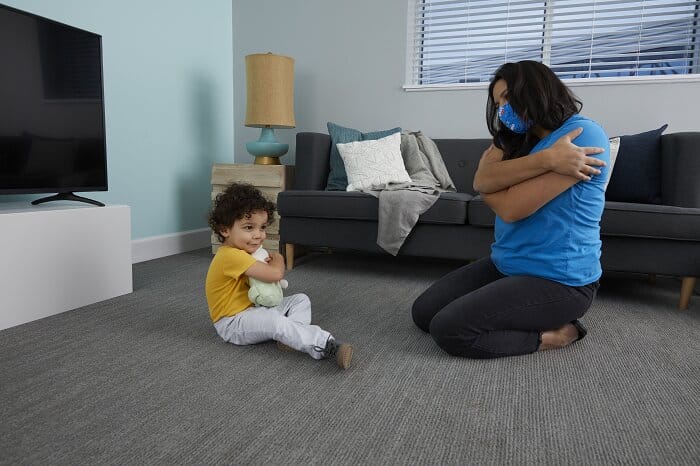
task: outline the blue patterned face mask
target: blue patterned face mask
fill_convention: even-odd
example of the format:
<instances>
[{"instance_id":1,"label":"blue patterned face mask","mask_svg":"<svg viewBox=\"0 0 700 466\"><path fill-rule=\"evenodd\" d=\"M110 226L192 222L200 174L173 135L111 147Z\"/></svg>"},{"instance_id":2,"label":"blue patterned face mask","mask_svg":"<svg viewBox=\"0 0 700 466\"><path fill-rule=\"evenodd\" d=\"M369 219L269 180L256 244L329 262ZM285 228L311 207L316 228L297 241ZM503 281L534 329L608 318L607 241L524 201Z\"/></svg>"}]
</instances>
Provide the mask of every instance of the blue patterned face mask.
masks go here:
<instances>
[{"instance_id":1,"label":"blue patterned face mask","mask_svg":"<svg viewBox=\"0 0 700 466\"><path fill-rule=\"evenodd\" d=\"M525 123L515 112L509 103L498 107L498 117L503 124L512 131L518 134L525 134L532 125L532 122Z\"/></svg>"}]
</instances>

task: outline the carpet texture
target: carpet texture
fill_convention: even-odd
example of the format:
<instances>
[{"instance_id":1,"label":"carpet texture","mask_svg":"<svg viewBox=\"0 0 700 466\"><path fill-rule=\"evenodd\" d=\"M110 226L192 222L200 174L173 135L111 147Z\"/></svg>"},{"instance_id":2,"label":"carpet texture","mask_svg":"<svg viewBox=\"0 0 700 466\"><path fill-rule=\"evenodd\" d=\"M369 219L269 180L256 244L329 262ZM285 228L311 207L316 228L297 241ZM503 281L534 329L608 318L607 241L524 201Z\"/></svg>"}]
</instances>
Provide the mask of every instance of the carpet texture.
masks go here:
<instances>
[{"instance_id":1,"label":"carpet texture","mask_svg":"<svg viewBox=\"0 0 700 466\"><path fill-rule=\"evenodd\" d=\"M693 296L689 311L677 311L679 280L660 277L653 285L640 276L605 276L597 299L583 320L590 335L565 349L497 360L469 360L448 356L411 323L410 304L429 284L461 263L354 254L312 255L300 259L287 277L291 285L286 293L305 292L312 300L313 322L356 347L352 366L346 371L299 353L280 352L272 342L242 348L221 342L209 321L203 285L211 254L203 249L134 265L134 293L0 331L0 464L479 464L696 464L700 458L700 298Z\"/></svg>"}]
</instances>

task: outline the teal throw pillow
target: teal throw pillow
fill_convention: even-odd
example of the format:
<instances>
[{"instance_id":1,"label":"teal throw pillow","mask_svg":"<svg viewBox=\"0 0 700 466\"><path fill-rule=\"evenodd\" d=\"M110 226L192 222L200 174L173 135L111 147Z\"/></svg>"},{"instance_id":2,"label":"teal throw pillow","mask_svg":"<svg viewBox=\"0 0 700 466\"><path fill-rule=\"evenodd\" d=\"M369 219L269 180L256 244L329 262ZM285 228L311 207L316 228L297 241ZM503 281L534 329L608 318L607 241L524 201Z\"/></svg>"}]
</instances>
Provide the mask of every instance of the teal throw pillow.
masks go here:
<instances>
[{"instance_id":1,"label":"teal throw pillow","mask_svg":"<svg viewBox=\"0 0 700 466\"><path fill-rule=\"evenodd\" d=\"M341 144L360 141L380 139L401 131L400 127L384 130L364 133L358 130L341 126L328 121L327 125L328 131L331 138L330 169L326 190L333 191L345 191L347 187L348 183L347 175L343 161L337 148L337 143Z\"/></svg>"}]
</instances>

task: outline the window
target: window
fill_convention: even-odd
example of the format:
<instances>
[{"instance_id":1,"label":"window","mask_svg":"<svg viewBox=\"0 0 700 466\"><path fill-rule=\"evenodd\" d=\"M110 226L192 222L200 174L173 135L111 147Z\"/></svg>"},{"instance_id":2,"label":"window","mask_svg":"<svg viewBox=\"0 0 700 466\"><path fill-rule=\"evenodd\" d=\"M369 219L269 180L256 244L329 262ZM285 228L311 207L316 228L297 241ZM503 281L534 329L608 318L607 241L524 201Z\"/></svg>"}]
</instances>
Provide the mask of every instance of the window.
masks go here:
<instances>
[{"instance_id":1,"label":"window","mask_svg":"<svg viewBox=\"0 0 700 466\"><path fill-rule=\"evenodd\" d=\"M503 63L528 59L544 62L562 79L699 74L700 0L474 0L452 1L411 0L409 11L408 77L410 85L454 84L487 82L495 70Z\"/></svg>"}]
</instances>

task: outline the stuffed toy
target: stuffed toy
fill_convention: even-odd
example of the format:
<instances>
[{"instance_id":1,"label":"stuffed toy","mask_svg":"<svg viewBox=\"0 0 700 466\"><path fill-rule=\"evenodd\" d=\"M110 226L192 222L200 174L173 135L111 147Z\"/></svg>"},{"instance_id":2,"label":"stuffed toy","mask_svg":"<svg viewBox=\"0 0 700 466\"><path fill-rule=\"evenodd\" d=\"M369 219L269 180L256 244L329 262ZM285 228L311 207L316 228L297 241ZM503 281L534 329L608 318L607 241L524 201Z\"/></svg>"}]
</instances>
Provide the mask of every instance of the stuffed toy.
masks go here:
<instances>
[{"instance_id":1,"label":"stuffed toy","mask_svg":"<svg viewBox=\"0 0 700 466\"><path fill-rule=\"evenodd\" d=\"M273 307L278 305L282 302L283 294L282 290L288 288L288 281L283 279L277 282L270 283L249 277L249 283L250 289L248 293L248 297L255 306ZM269 257L269 253L261 245L252 255L256 260L263 262Z\"/></svg>"}]
</instances>

